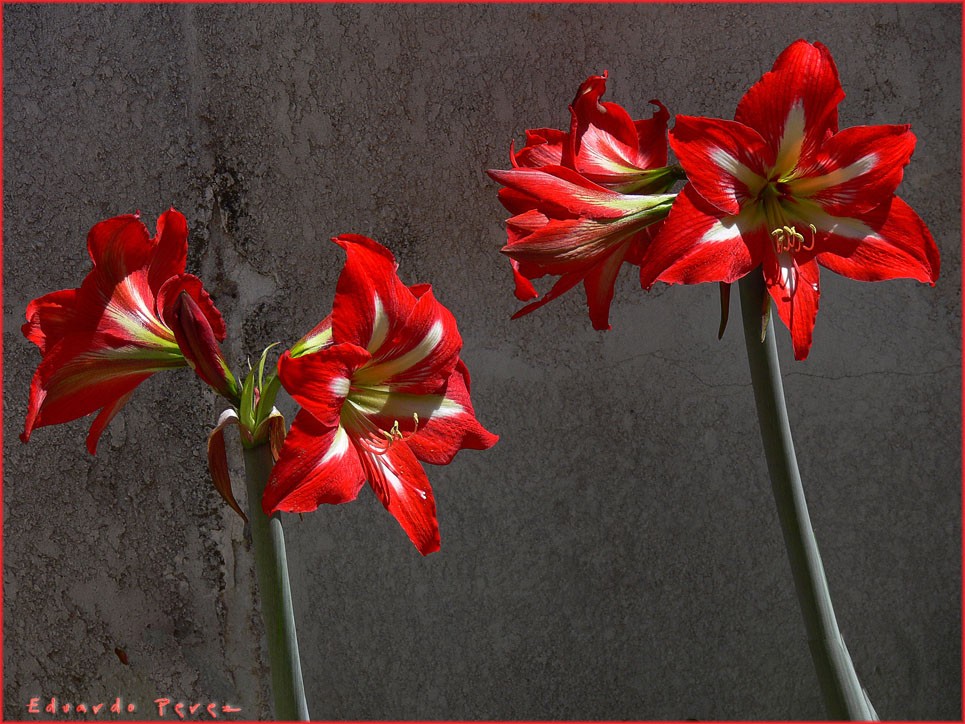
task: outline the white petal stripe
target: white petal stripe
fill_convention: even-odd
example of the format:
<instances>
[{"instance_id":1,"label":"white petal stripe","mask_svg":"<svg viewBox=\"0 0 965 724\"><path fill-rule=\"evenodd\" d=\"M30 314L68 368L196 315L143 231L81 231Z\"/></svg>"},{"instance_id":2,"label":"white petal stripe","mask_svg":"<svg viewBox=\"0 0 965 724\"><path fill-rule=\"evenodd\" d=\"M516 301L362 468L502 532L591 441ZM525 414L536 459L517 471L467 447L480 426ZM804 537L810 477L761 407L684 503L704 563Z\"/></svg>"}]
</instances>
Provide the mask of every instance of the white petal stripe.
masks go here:
<instances>
[{"instance_id":1,"label":"white petal stripe","mask_svg":"<svg viewBox=\"0 0 965 724\"><path fill-rule=\"evenodd\" d=\"M723 170L740 181L753 193L764 183L764 179L743 164L736 158L724 149L718 148L714 148L710 153L710 157L713 162Z\"/></svg>"},{"instance_id":2,"label":"white petal stripe","mask_svg":"<svg viewBox=\"0 0 965 724\"><path fill-rule=\"evenodd\" d=\"M810 177L795 180L789 183L794 195L806 197L829 188L839 185L865 174L874 168L878 160L877 155L873 153L862 157L848 166L840 168L822 176Z\"/></svg>"},{"instance_id":3,"label":"white petal stripe","mask_svg":"<svg viewBox=\"0 0 965 724\"><path fill-rule=\"evenodd\" d=\"M419 417L420 425L433 418L445 418L459 416L465 412L465 408L457 402L439 395L415 395L391 392L386 388L365 387L354 390L347 401L361 414L367 416L377 415L399 419L406 423L415 412Z\"/></svg>"},{"instance_id":4,"label":"white petal stripe","mask_svg":"<svg viewBox=\"0 0 965 724\"><path fill-rule=\"evenodd\" d=\"M383 344L387 336L389 328L389 320L386 314L381 300L378 294L373 294L373 301L374 313L373 320L372 335L366 348L369 352L374 354L379 347Z\"/></svg>"},{"instance_id":5,"label":"white petal stripe","mask_svg":"<svg viewBox=\"0 0 965 724\"><path fill-rule=\"evenodd\" d=\"M789 174L796 168L799 161L804 139L806 123L803 101L799 101L792 106L785 121L779 149L774 167L777 171L779 176L783 177Z\"/></svg>"},{"instance_id":6,"label":"white petal stripe","mask_svg":"<svg viewBox=\"0 0 965 724\"><path fill-rule=\"evenodd\" d=\"M337 429L330 446L323 457L319 462L319 466L326 464L345 455L350 445L350 439L344 428L340 425Z\"/></svg>"},{"instance_id":7,"label":"white petal stripe","mask_svg":"<svg viewBox=\"0 0 965 724\"><path fill-rule=\"evenodd\" d=\"M356 376L356 381L377 382L401 373L420 363L432 354L443 338L444 330L443 323L437 320L418 344L407 352L395 358L367 367L360 369Z\"/></svg>"}]
</instances>

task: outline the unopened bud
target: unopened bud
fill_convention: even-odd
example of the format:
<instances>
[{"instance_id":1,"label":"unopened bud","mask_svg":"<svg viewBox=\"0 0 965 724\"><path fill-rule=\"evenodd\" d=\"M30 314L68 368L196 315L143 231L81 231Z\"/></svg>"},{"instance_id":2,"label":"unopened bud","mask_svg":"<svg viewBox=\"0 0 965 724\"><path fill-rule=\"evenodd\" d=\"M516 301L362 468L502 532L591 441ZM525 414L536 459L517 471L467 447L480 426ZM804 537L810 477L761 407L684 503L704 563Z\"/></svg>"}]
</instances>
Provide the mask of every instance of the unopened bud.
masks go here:
<instances>
[{"instance_id":1,"label":"unopened bud","mask_svg":"<svg viewBox=\"0 0 965 724\"><path fill-rule=\"evenodd\" d=\"M240 389L223 356L219 345L209 322L196 302L186 291L181 291L171 310L172 332L187 362L200 378L224 397L237 404L240 397Z\"/></svg>"}]
</instances>

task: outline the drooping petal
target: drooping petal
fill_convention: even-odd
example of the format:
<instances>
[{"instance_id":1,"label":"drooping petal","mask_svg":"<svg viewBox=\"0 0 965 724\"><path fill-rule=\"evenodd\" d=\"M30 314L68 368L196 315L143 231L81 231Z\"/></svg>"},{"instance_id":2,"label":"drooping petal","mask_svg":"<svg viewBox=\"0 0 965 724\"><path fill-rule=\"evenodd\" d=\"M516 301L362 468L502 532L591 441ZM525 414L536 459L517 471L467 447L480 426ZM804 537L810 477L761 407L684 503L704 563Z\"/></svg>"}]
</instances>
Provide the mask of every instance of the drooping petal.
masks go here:
<instances>
[{"instance_id":1,"label":"drooping petal","mask_svg":"<svg viewBox=\"0 0 965 724\"><path fill-rule=\"evenodd\" d=\"M773 152L757 131L738 122L677 115L676 125L670 135L670 144L684 169L693 188L708 202L726 214L736 215L749 200L756 197L767 181L767 171L773 162Z\"/></svg>"},{"instance_id":2,"label":"drooping petal","mask_svg":"<svg viewBox=\"0 0 965 724\"><path fill-rule=\"evenodd\" d=\"M782 177L799 165L808 166L824 141L838 130L837 105L844 97L835 64L828 49L823 44L798 40L781 53L774 65L743 97L738 105L735 120L757 130L775 153L773 165Z\"/></svg>"},{"instance_id":3,"label":"drooping petal","mask_svg":"<svg viewBox=\"0 0 965 724\"><path fill-rule=\"evenodd\" d=\"M444 385L456 364L462 345L462 340L457 329L455 319L449 310L437 301L430 290L425 290L418 298L416 305L404 323L373 353L372 360L359 369L353 376L353 382L358 385L383 385L393 389L415 393L432 392Z\"/></svg>"},{"instance_id":4,"label":"drooping petal","mask_svg":"<svg viewBox=\"0 0 965 724\"><path fill-rule=\"evenodd\" d=\"M642 287L648 289L658 280L668 283L690 284L708 282L734 282L758 266L764 254L766 231L748 215L728 216L709 204L688 183L677 197L667 219L663 224L641 263L640 275Z\"/></svg>"},{"instance_id":5,"label":"drooping petal","mask_svg":"<svg viewBox=\"0 0 965 724\"><path fill-rule=\"evenodd\" d=\"M514 293L517 299L521 301L529 301L538 297L538 293L528 278L521 273L519 262L514 259L510 259L511 266L515 285Z\"/></svg>"},{"instance_id":6,"label":"drooping petal","mask_svg":"<svg viewBox=\"0 0 965 724\"><path fill-rule=\"evenodd\" d=\"M908 164L915 146L915 138L907 126L860 126L842 130L822 145L812 167L799 170L798 175L786 184L796 198L808 198L817 203L831 216L845 216L871 210L889 199L902 180L904 167Z\"/></svg>"},{"instance_id":7,"label":"drooping petal","mask_svg":"<svg viewBox=\"0 0 965 724\"><path fill-rule=\"evenodd\" d=\"M851 218L811 215L819 231L824 233L819 237L820 251L816 258L821 265L841 275L861 281L876 281L903 278L934 284L940 272L940 258L938 249L926 225L909 205L896 196L872 211Z\"/></svg>"},{"instance_id":8,"label":"drooping petal","mask_svg":"<svg viewBox=\"0 0 965 724\"><path fill-rule=\"evenodd\" d=\"M94 455L101 435L111 421L132 396L134 390L148 375L138 377L129 377L126 382L131 390L108 402L94 419L85 441L86 446L90 454Z\"/></svg>"},{"instance_id":9,"label":"drooping petal","mask_svg":"<svg viewBox=\"0 0 965 724\"><path fill-rule=\"evenodd\" d=\"M301 406L310 412L326 428L337 427L340 412L351 387L353 377L358 369L371 359L367 350L351 344L335 344L294 358L289 350L282 354L278 361L278 375L284 387Z\"/></svg>"},{"instance_id":10,"label":"drooping petal","mask_svg":"<svg viewBox=\"0 0 965 724\"><path fill-rule=\"evenodd\" d=\"M794 263L790 258L784 259L770 254L764 264L764 274L769 293L782 320L790 331L795 360L803 360L807 358L812 342L813 330L818 309L819 295L819 268L814 260L801 264Z\"/></svg>"},{"instance_id":11,"label":"drooping petal","mask_svg":"<svg viewBox=\"0 0 965 724\"><path fill-rule=\"evenodd\" d=\"M359 235L347 234L332 239L346 251L346 261L337 284L332 316L333 340L337 343L349 343L373 352L379 348L388 337L392 336L408 317L417 300L396 274L397 265L391 252L373 240Z\"/></svg>"},{"instance_id":12,"label":"drooping petal","mask_svg":"<svg viewBox=\"0 0 965 724\"><path fill-rule=\"evenodd\" d=\"M363 447L358 450L366 478L382 503L398 522L422 555L427 555L438 550L440 546L440 538L433 493L427 477L416 457L404 441L397 441L378 454Z\"/></svg>"},{"instance_id":13,"label":"drooping petal","mask_svg":"<svg viewBox=\"0 0 965 724\"><path fill-rule=\"evenodd\" d=\"M345 429L341 426L329 427L320 423L308 410L300 410L296 416L286 438L277 462L273 468L262 499L262 506L266 516L278 511L291 512L310 512L322 504L339 504L354 500L365 481L365 475L355 447Z\"/></svg>"},{"instance_id":14,"label":"drooping petal","mask_svg":"<svg viewBox=\"0 0 965 724\"><path fill-rule=\"evenodd\" d=\"M103 339L76 336L63 341L50 350L39 365L32 380L24 431L20 437L26 443L34 428L67 422L90 414L102 408L114 409L96 427L101 430L120 407L114 405L154 372L185 366L184 357L175 349L168 353L153 352L148 355L134 346L115 348L105 344ZM89 448L96 446L96 434L88 443Z\"/></svg>"},{"instance_id":15,"label":"drooping petal","mask_svg":"<svg viewBox=\"0 0 965 724\"><path fill-rule=\"evenodd\" d=\"M612 327L609 323L609 313L613 297L616 278L625 258L631 242L626 241L598 262L585 276L584 282L587 304L592 325L595 330L608 330Z\"/></svg>"},{"instance_id":16,"label":"drooping petal","mask_svg":"<svg viewBox=\"0 0 965 724\"><path fill-rule=\"evenodd\" d=\"M224 429L228 424L239 425L239 419L234 410L230 409L224 411L219 418L218 423L208 436L207 445L207 453L209 470L215 488L230 507L247 523L247 518L234 497L228 465L224 435Z\"/></svg>"}]
</instances>

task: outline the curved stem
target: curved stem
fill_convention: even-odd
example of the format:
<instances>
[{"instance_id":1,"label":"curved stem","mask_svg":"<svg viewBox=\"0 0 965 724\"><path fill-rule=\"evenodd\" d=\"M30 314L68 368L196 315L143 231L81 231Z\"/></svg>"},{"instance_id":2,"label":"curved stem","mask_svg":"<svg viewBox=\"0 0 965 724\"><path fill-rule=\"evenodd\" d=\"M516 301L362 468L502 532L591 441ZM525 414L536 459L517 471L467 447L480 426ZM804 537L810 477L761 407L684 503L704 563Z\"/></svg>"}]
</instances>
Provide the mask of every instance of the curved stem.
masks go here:
<instances>
[{"instance_id":1,"label":"curved stem","mask_svg":"<svg viewBox=\"0 0 965 724\"><path fill-rule=\"evenodd\" d=\"M263 617L266 629L276 721L308 721L309 717L302 678L291 596L283 530L278 513L268 518L264 513L261 505L262 495L273 465L272 455L268 444L260 444L254 447L244 449L249 515Z\"/></svg>"},{"instance_id":2,"label":"curved stem","mask_svg":"<svg viewBox=\"0 0 965 724\"><path fill-rule=\"evenodd\" d=\"M859 682L852 662L836 622L824 569L811 525L789 426L772 320L768 318L765 337L761 338L762 312L771 304L759 269L739 280L743 326L762 439L773 491L798 598L803 615L811 652L829 717L844 720L877 720L877 716Z\"/></svg>"}]
</instances>

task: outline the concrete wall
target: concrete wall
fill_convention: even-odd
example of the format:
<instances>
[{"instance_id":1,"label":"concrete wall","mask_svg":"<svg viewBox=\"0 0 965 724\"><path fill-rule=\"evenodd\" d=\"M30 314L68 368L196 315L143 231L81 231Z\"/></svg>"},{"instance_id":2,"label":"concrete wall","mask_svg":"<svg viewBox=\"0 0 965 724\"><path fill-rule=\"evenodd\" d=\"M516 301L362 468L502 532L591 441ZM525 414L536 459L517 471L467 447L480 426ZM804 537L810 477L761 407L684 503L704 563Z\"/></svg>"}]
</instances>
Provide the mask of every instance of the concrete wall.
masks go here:
<instances>
[{"instance_id":1,"label":"concrete wall","mask_svg":"<svg viewBox=\"0 0 965 724\"><path fill-rule=\"evenodd\" d=\"M479 418L503 439L491 452L465 452L449 467L430 469L442 527L443 551L423 560L368 489L353 504L286 519L295 603L312 714L320 719L717 718L819 718L824 717L765 471L739 325L717 342L717 285L641 290L628 270L619 278L609 333L593 332L577 291L515 323L501 207L484 169L507 166L509 142L529 127L566 125L566 105L586 75L610 70L609 97L641 117L656 96L675 113L729 117L741 95L790 41L802 36L830 46L846 86L840 125L911 122L919 143L900 192L929 224L942 251L943 273L935 288L907 281L865 285L825 273L814 348L803 364L790 360L788 332L779 330L788 400L803 473L840 622L865 687L884 719L960 717L960 8L950 5L479 5L127 5L4 6L4 716L24 719L31 696L89 703L121 696L149 719L153 698L235 703L247 718L270 718L264 651L243 524L214 493L204 464L204 440L221 406L189 372L161 374L144 384L105 434L96 458L84 452L85 421L39 430L28 446L17 441L38 353L18 332L29 299L78 284L87 270L85 231L99 219L139 209L150 224L170 204L186 213L191 228L189 270L202 276L229 322L228 356L236 370L270 342L292 343L328 312L343 256L327 238L349 230L378 238L396 253L405 282L429 281L460 322Z\"/></svg>"}]
</instances>

